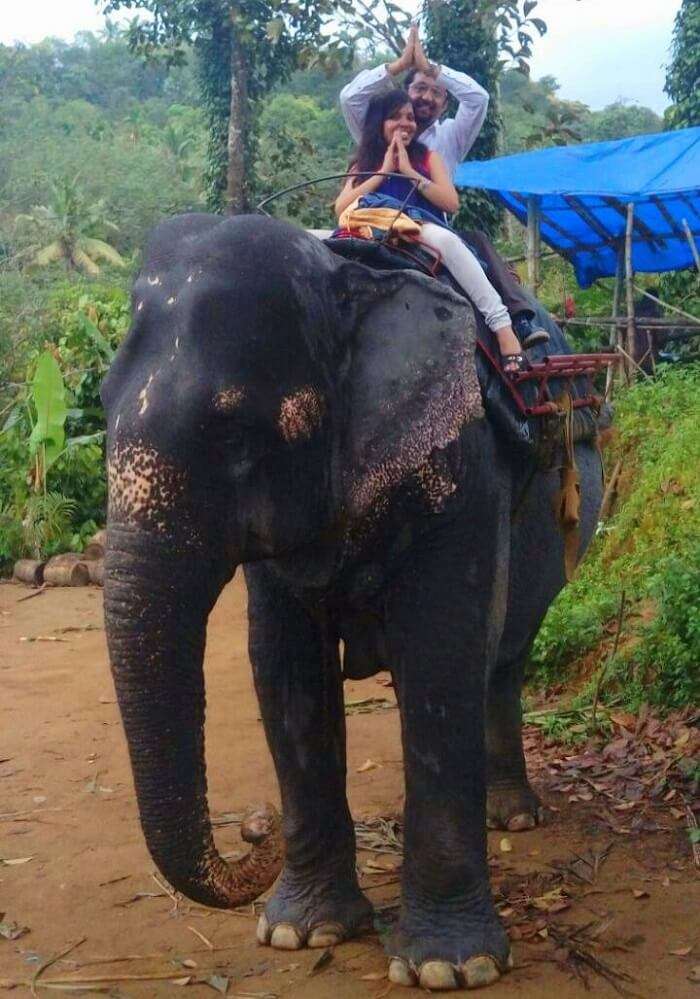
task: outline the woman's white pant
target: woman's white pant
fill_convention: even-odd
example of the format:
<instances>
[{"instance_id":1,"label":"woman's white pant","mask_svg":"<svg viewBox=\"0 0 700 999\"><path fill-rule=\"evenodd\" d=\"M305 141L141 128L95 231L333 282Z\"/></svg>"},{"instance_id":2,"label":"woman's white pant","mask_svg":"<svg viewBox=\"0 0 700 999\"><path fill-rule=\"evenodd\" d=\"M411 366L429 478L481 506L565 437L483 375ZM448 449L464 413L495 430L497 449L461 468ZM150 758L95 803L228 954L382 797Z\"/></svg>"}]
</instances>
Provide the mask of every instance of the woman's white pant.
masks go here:
<instances>
[{"instance_id":1,"label":"woman's white pant","mask_svg":"<svg viewBox=\"0 0 700 999\"><path fill-rule=\"evenodd\" d=\"M433 223L424 223L421 227L421 241L430 249L438 251L445 266L483 316L488 327L493 331L511 326L511 318L502 300L490 282L476 257L454 232Z\"/></svg>"}]
</instances>

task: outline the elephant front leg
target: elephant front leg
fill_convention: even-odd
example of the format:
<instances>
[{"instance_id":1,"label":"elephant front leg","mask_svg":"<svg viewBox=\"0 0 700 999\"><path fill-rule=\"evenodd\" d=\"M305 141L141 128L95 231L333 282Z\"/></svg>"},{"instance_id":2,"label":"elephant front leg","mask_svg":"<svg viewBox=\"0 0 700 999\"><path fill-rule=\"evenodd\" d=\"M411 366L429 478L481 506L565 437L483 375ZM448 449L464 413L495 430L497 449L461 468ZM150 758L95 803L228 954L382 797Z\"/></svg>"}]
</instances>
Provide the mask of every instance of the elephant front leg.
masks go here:
<instances>
[{"instance_id":1,"label":"elephant front leg","mask_svg":"<svg viewBox=\"0 0 700 999\"><path fill-rule=\"evenodd\" d=\"M372 907L358 887L355 866L355 836L345 794L346 763L344 709L337 646L325 625L316 621L267 567L258 565L245 568L249 594L250 654L262 716L281 791L286 852L284 870L258 924L258 942L282 949L332 946L371 926Z\"/></svg>"},{"instance_id":2,"label":"elephant front leg","mask_svg":"<svg viewBox=\"0 0 700 999\"><path fill-rule=\"evenodd\" d=\"M489 627L499 613L491 594L491 583L498 569L487 552L484 559L476 558L467 546L453 544L412 568L410 575L399 585L391 603L390 631L396 683L401 713L406 788L404 838L403 897L399 923L389 943L389 978L394 983L438 990L479 987L495 981L510 966L509 943L493 904L488 875L485 824L484 677L489 644Z\"/></svg>"}]
</instances>

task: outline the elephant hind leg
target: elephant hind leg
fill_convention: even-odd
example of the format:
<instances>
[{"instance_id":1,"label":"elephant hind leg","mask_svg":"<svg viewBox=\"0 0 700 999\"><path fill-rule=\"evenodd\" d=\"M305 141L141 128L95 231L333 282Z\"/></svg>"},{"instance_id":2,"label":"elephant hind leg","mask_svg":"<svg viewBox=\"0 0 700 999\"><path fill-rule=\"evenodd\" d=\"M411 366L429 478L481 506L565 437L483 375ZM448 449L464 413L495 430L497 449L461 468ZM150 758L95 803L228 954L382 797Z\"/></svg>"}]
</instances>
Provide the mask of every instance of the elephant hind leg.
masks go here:
<instances>
[{"instance_id":1,"label":"elephant hind leg","mask_svg":"<svg viewBox=\"0 0 700 999\"><path fill-rule=\"evenodd\" d=\"M513 659L499 659L489 679L486 702L487 800L487 827L515 832L527 830L545 822L547 815L545 807L529 783L522 739L522 722L521 691L525 664L531 643L527 642L526 649Z\"/></svg>"}]
</instances>

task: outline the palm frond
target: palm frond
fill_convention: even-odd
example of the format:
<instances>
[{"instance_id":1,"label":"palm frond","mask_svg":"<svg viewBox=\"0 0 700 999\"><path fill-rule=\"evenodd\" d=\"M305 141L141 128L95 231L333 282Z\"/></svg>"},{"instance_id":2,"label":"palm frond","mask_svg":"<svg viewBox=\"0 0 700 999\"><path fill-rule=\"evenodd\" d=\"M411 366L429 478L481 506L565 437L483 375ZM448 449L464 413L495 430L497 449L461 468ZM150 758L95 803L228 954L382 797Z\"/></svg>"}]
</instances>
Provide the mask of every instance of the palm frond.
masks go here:
<instances>
[{"instance_id":1,"label":"palm frond","mask_svg":"<svg viewBox=\"0 0 700 999\"><path fill-rule=\"evenodd\" d=\"M36 253L32 259L31 264L41 267L46 266L52 263L65 259L66 253L64 246L58 239Z\"/></svg>"},{"instance_id":2,"label":"palm frond","mask_svg":"<svg viewBox=\"0 0 700 999\"><path fill-rule=\"evenodd\" d=\"M112 247L107 243L101 240L89 237L83 237L80 241L80 248L84 250L93 260L98 259L103 259L117 266L122 267L126 267L126 262L120 254Z\"/></svg>"},{"instance_id":3,"label":"palm frond","mask_svg":"<svg viewBox=\"0 0 700 999\"><path fill-rule=\"evenodd\" d=\"M73 261L78 268L84 271L91 276L96 276L100 273L100 269L87 254L87 253L78 246L73 249Z\"/></svg>"}]
</instances>

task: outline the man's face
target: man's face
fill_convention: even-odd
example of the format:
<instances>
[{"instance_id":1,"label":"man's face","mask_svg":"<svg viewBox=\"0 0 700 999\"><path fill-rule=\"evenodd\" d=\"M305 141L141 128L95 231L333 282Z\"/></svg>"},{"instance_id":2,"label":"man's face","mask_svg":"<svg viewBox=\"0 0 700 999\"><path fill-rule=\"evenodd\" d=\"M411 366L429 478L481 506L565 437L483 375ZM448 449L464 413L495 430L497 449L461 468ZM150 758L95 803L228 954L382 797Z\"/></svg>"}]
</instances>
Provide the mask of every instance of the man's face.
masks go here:
<instances>
[{"instance_id":1,"label":"man's face","mask_svg":"<svg viewBox=\"0 0 700 999\"><path fill-rule=\"evenodd\" d=\"M423 73L417 72L408 89L408 93L412 100L417 123L421 130L428 127L438 120L445 108L447 101L447 90L437 83L434 78Z\"/></svg>"}]
</instances>

